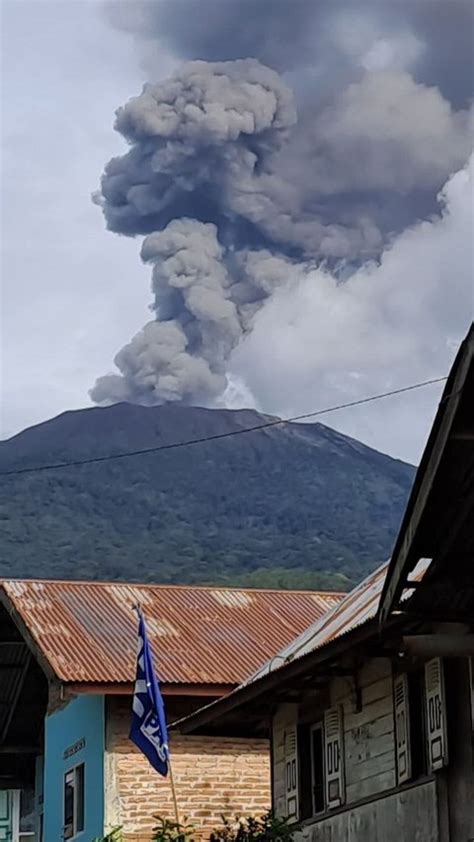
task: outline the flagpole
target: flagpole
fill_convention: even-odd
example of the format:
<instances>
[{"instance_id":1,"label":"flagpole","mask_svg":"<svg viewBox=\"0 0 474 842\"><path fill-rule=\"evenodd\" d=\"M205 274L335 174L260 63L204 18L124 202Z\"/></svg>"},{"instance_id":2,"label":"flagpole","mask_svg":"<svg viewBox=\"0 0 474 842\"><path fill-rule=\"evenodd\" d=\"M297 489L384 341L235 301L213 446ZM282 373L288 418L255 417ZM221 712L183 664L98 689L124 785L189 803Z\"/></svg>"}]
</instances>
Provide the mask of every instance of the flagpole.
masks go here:
<instances>
[{"instance_id":1,"label":"flagpole","mask_svg":"<svg viewBox=\"0 0 474 842\"><path fill-rule=\"evenodd\" d=\"M151 649L147 637L145 619L141 610L141 606L137 603L131 607L137 612L139 620L139 637L140 644L137 659L137 669L133 710L135 711L135 696L138 696L138 713L133 715L130 737L149 760L154 769L164 776L169 773L176 824L179 834L180 826L180 819L170 756L168 745L166 715L158 681L154 671ZM148 706L147 718L154 720L151 731L158 732L160 750L157 755L156 732L152 741L144 726L146 722L144 704ZM151 741L153 745L153 755L149 754ZM135 720L137 716L140 717L138 725ZM138 729L138 734L134 733L134 728ZM144 738L149 742L143 743ZM155 726L158 719L158 727Z\"/></svg>"},{"instance_id":2,"label":"flagpole","mask_svg":"<svg viewBox=\"0 0 474 842\"><path fill-rule=\"evenodd\" d=\"M180 828L180 819L177 800L176 792L173 774L171 760L168 755L168 763L169 775L171 787L174 808L175 814L175 821L179 831Z\"/></svg>"}]
</instances>

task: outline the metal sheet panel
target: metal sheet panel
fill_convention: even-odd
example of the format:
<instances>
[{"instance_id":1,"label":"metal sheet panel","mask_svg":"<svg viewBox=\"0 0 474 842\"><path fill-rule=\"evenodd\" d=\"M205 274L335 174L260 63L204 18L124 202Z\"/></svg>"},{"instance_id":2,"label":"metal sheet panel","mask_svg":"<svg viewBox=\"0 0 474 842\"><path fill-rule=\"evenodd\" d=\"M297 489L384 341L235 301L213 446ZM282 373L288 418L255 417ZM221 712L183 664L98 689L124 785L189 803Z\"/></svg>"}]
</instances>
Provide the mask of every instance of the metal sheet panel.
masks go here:
<instances>
[{"instance_id":1,"label":"metal sheet panel","mask_svg":"<svg viewBox=\"0 0 474 842\"><path fill-rule=\"evenodd\" d=\"M248 679L247 684L261 677L293 660L320 648L331 641L344 635L375 617L377 610L388 567L388 561L381 566L341 600L337 602L329 612L309 627L291 643L280 651L277 658L273 658ZM415 581L420 581L430 564L430 560L422 559L413 572L411 579ZM408 598L413 590L407 592L404 598Z\"/></svg>"},{"instance_id":2,"label":"metal sheet panel","mask_svg":"<svg viewBox=\"0 0 474 842\"><path fill-rule=\"evenodd\" d=\"M1 586L11 606L19 615L35 644L58 678L66 682L129 682L134 679L137 620L133 607L140 603L146 619L159 677L165 683L192 684L238 684L340 601L342 594L304 591L246 590L203 587L27 580L3 580Z\"/></svg>"}]
</instances>

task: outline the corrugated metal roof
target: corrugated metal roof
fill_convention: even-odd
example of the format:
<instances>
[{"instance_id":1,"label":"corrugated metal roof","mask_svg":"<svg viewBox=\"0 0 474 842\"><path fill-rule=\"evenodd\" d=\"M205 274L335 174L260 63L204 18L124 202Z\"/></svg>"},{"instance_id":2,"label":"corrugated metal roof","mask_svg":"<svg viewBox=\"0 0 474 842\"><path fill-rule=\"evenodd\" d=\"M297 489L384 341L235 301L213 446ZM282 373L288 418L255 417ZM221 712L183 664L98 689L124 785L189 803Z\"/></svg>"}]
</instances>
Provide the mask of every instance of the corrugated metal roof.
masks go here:
<instances>
[{"instance_id":1,"label":"corrugated metal roof","mask_svg":"<svg viewBox=\"0 0 474 842\"><path fill-rule=\"evenodd\" d=\"M166 683L191 684L239 684L276 653L338 603L343 594L305 591L245 590L203 587L27 580L4 580L1 584L4 594L23 622L37 647L58 678L66 682L133 682L135 669L137 617L132 607L140 603L145 617L160 679Z\"/></svg>"},{"instance_id":2,"label":"corrugated metal roof","mask_svg":"<svg viewBox=\"0 0 474 842\"><path fill-rule=\"evenodd\" d=\"M319 648L354 629L375 617L386 576L389 562L385 562L336 604L333 608L304 631L293 641L248 679L245 683L250 683L291 661ZM413 571L411 579L420 582L431 561L423 558ZM410 595L411 591L405 595L405 599Z\"/></svg>"}]
</instances>

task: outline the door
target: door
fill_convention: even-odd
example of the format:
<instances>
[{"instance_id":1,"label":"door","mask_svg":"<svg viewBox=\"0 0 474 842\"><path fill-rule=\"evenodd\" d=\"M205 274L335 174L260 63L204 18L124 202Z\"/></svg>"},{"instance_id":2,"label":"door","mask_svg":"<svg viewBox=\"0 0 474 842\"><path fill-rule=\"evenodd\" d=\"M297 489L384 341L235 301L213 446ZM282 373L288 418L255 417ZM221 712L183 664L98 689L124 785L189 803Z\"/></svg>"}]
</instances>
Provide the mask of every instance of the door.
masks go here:
<instances>
[{"instance_id":1,"label":"door","mask_svg":"<svg viewBox=\"0 0 474 842\"><path fill-rule=\"evenodd\" d=\"M17 790L0 790L0 842L18 842L19 838L19 800L20 792Z\"/></svg>"}]
</instances>

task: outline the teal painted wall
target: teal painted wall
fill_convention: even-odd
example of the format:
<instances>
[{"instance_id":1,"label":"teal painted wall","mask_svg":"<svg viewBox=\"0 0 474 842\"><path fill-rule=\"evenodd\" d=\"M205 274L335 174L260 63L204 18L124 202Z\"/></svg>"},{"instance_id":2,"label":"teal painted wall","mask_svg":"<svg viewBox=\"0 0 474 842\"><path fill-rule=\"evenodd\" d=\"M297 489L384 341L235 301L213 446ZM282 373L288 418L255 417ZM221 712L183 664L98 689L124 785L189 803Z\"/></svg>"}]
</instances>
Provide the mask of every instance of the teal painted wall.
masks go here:
<instances>
[{"instance_id":1,"label":"teal painted wall","mask_svg":"<svg viewBox=\"0 0 474 842\"><path fill-rule=\"evenodd\" d=\"M37 839L41 841L41 829L43 825L44 786L44 758L42 754L36 758L35 773L35 798L36 820L36 829Z\"/></svg>"},{"instance_id":2,"label":"teal painted wall","mask_svg":"<svg viewBox=\"0 0 474 842\"><path fill-rule=\"evenodd\" d=\"M83 695L76 698L64 708L46 717L45 733L44 782L44 842L58 842L62 841L64 824L63 807L64 774L79 763L85 763L85 824L84 831L73 838L84 842L90 842L97 836L102 836L104 827L104 757L105 743L104 696ZM76 744L80 744L79 750L69 757L65 756L65 752Z\"/></svg>"}]
</instances>

